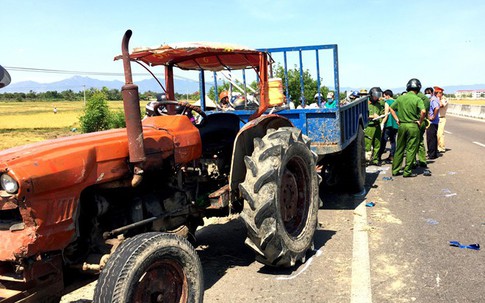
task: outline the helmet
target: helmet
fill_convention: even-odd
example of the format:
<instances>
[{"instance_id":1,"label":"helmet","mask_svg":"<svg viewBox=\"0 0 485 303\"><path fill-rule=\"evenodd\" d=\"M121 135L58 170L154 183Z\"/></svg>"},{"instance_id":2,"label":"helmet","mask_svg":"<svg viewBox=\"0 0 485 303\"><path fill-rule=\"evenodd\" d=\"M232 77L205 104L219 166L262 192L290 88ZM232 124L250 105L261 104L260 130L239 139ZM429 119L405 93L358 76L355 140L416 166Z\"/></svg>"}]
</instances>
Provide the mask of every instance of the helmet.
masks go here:
<instances>
[{"instance_id":1,"label":"helmet","mask_svg":"<svg viewBox=\"0 0 485 303\"><path fill-rule=\"evenodd\" d=\"M320 97L322 100L323 96L321 95L322 94L318 92L314 95L314 99L318 99Z\"/></svg>"},{"instance_id":2,"label":"helmet","mask_svg":"<svg viewBox=\"0 0 485 303\"><path fill-rule=\"evenodd\" d=\"M358 98L360 95L358 91L353 91L350 96L355 97L353 98Z\"/></svg>"},{"instance_id":3,"label":"helmet","mask_svg":"<svg viewBox=\"0 0 485 303\"><path fill-rule=\"evenodd\" d=\"M160 93L156 95L157 101L166 101L167 99L166 93Z\"/></svg>"},{"instance_id":4,"label":"helmet","mask_svg":"<svg viewBox=\"0 0 485 303\"><path fill-rule=\"evenodd\" d=\"M228 92L226 91L222 91L219 95L219 100L221 100L226 97L228 97Z\"/></svg>"},{"instance_id":5,"label":"helmet","mask_svg":"<svg viewBox=\"0 0 485 303\"><path fill-rule=\"evenodd\" d=\"M371 101L375 101L379 100L382 96L382 91L380 87L372 87L369 92L369 96L371 100Z\"/></svg>"},{"instance_id":6,"label":"helmet","mask_svg":"<svg viewBox=\"0 0 485 303\"><path fill-rule=\"evenodd\" d=\"M238 96L233 97L232 103L236 109L244 109L246 101L244 96L240 95Z\"/></svg>"},{"instance_id":7,"label":"helmet","mask_svg":"<svg viewBox=\"0 0 485 303\"><path fill-rule=\"evenodd\" d=\"M362 89L359 91L359 95L367 95L367 93L368 93L366 89Z\"/></svg>"},{"instance_id":8,"label":"helmet","mask_svg":"<svg viewBox=\"0 0 485 303\"><path fill-rule=\"evenodd\" d=\"M406 91L415 91L416 93L419 92L422 86L421 83L418 79L414 78L413 78L409 80L406 86Z\"/></svg>"}]
</instances>

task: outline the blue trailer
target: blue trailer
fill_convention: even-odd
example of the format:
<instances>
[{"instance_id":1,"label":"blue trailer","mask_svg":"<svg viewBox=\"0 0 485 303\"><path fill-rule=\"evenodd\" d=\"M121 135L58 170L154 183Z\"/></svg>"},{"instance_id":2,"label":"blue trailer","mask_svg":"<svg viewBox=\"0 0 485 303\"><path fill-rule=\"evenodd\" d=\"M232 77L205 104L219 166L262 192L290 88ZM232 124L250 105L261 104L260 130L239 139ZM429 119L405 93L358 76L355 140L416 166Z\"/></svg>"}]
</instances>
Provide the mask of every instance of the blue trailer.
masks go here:
<instances>
[{"instance_id":1,"label":"blue trailer","mask_svg":"<svg viewBox=\"0 0 485 303\"><path fill-rule=\"evenodd\" d=\"M270 112L288 119L306 135L310 138L312 150L318 155L318 164L323 165L322 174L324 182L349 192L360 192L364 189L365 175L365 146L363 130L368 122L368 108L367 95L340 106L340 93L338 59L338 46L334 44L322 45L275 48L259 49L274 58L280 54L283 62L274 62L273 66L277 63L282 65L284 72L283 82L286 104ZM317 91L320 96L317 101L318 107L307 107L300 109L290 109L293 101L289 93L288 73L289 67L288 58L291 54L296 54L297 58L300 84L300 93L299 100L306 106L311 100L305 100L304 77L305 67L313 70L316 75ZM337 104L337 108L324 108L324 99L322 95L321 59L324 52L330 53L333 77L333 85ZM248 110L236 110L232 112L240 118L240 126L243 127L249 120L254 111ZM304 66L304 58L312 57L314 66ZM215 91L217 97L217 78L214 71ZM243 72L243 87L246 87L245 75ZM203 70L200 79L204 79ZM324 83L329 87L329 80ZM272 76L272 69L269 70L270 76Z\"/></svg>"}]
</instances>

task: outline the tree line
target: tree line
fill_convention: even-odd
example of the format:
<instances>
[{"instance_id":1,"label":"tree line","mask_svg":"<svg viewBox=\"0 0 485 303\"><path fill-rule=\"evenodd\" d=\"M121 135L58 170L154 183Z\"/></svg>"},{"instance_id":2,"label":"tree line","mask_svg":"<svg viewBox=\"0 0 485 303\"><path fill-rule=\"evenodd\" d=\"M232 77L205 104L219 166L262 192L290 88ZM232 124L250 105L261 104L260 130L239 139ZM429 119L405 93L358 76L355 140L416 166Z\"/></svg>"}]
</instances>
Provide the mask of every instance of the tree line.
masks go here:
<instances>
[{"instance_id":1,"label":"tree line","mask_svg":"<svg viewBox=\"0 0 485 303\"><path fill-rule=\"evenodd\" d=\"M27 93L21 92L12 92L14 93L5 92L0 94L0 101L76 101L80 101L91 98L100 91L104 94L107 101L117 101L122 100L122 95L120 89L110 89L104 86L102 89L92 88L76 92L70 89L59 92L57 91L35 92L31 90ZM199 92L195 92L191 94L186 94L174 93L177 100L185 99L194 100L199 100ZM139 94L141 100L146 101L156 99L156 97L159 92L147 91Z\"/></svg>"}]
</instances>

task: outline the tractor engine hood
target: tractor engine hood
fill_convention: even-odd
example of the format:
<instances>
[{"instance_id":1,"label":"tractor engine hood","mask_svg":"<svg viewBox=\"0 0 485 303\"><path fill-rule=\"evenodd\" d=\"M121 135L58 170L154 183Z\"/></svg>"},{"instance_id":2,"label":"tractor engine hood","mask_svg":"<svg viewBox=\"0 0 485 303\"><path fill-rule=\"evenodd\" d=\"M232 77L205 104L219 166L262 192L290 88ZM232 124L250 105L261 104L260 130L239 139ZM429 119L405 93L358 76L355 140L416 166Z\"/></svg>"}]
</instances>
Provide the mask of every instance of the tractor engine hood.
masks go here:
<instances>
[{"instance_id":1,"label":"tractor engine hood","mask_svg":"<svg viewBox=\"0 0 485 303\"><path fill-rule=\"evenodd\" d=\"M36 253L64 248L75 236L75 226L74 221L81 192L87 187L112 181L122 181L130 178L132 169L128 161L128 141L125 128L62 138L0 151L0 174L6 173L18 182L18 190L16 194L8 194L0 189L0 212L19 208L24 227L14 231L0 228L0 260L11 260L18 256L32 255ZM143 122L144 144L146 156L146 170L157 170L162 168L163 159L171 157L175 163L187 163L201 156L201 143L199 131L186 116L160 116L147 118Z\"/></svg>"}]
</instances>

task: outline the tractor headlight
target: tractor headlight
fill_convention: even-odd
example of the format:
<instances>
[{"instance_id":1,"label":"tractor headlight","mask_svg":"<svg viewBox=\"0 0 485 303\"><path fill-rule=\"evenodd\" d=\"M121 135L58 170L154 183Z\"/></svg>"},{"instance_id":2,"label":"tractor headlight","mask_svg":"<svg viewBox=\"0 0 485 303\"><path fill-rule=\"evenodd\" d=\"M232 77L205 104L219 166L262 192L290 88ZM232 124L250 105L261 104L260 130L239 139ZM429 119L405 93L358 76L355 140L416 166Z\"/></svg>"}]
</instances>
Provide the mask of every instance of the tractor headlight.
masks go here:
<instances>
[{"instance_id":1,"label":"tractor headlight","mask_svg":"<svg viewBox=\"0 0 485 303\"><path fill-rule=\"evenodd\" d=\"M1 188L5 190L7 193L12 194L16 193L18 190L18 185L17 181L7 174L2 174L0 177L0 182Z\"/></svg>"}]
</instances>

